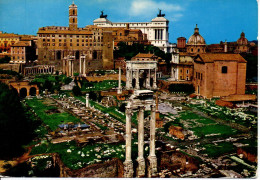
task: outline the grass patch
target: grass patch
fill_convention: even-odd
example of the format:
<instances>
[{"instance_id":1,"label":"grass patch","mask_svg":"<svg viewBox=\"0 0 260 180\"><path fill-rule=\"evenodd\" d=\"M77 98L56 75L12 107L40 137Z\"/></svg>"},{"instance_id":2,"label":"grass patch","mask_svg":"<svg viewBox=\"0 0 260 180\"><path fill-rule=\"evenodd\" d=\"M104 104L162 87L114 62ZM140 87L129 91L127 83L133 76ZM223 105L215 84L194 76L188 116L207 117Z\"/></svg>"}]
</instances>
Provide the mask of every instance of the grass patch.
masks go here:
<instances>
[{"instance_id":1,"label":"grass patch","mask_svg":"<svg viewBox=\"0 0 260 180\"><path fill-rule=\"evenodd\" d=\"M56 109L56 107L43 104L43 100L40 100L36 98L32 98L34 99L27 99L26 101L28 105L32 108L43 122L45 124L49 126L52 131L56 130L57 129L59 124L70 122L76 123L81 121L77 118L68 113L64 112L65 113L56 113L49 115L45 112L48 110L52 109Z\"/></svg>"},{"instance_id":2,"label":"grass patch","mask_svg":"<svg viewBox=\"0 0 260 180\"><path fill-rule=\"evenodd\" d=\"M212 134L218 134L222 136L228 136L236 134L238 131L234 129L231 128L231 127L224 125L217 124L215 125L211 125L200 127L196 127L192 128L192 132L193 130L195 134L199 137L204 137L205 135Z\"/></svg>"},{"instance_id":3,"label":"grass patch","mask_svg":"<svg viewBox=\"0 0 260 180\"><path fill-rule=\"evenodd\" d=\"M231 142L221 142L216 145L212 144L206 144L201 146L207 149L204 150L200 152L203 152L201 153L208 154L209 157L218 157L218 156L233 152L233 151L237 150L236 149Z\"/></svg>"}]
</instances>

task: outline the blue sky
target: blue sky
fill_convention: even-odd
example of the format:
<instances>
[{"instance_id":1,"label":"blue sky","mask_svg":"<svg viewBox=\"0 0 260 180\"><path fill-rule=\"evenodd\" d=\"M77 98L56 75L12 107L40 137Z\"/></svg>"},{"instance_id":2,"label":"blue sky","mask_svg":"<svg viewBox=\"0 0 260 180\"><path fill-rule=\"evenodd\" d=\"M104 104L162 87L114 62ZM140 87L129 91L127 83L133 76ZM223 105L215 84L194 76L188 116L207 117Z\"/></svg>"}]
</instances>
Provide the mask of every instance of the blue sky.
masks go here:
<instances>
[{"instance_id":1,"label":"blue sky","mask_svg":"<svg viewBox=\"0 0 260 180\"><path fill-rule=\"evenodd\" d=\"M258 6L256 0L73 0L78 7L78 26L83 27L87 25L93 24L93 20L99 17L101 9L108 15L108 19L113 22L146 22L156 17L159 7L166 14L166 18L170 21L169 34L170 32L170 42L176 42L178 37L183 36L188 39L194 32L195 23L200 29L200 33L205 39L207 44L218 43L221 41L236 41L243 30L248 40L256 40L258 31ZM58 26L68 26L68 7L72 2L72 0L0 0L0 31L11 33L26 34L36 34L39 27L49 26L53 25Z\"/></svg>"}]
</instances>

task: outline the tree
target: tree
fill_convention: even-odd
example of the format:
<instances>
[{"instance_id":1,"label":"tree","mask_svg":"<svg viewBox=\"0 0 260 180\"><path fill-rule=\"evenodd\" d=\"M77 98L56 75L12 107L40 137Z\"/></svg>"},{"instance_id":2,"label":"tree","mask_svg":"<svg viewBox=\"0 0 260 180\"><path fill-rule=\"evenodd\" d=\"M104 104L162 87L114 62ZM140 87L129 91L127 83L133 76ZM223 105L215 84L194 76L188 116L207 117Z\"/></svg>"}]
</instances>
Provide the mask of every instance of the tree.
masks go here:
<instances>
[{"instance_id":1,"label":"tree","mask_svg":"<svg viewBox=\"0 0 260 180\"><path fill-rule=\"evenodd\" d=\"M72 90L73 94L76 96L81 96L82 95L81 90L78 86L74 86Z\"/></svg>"},{"instance_id":2,"label":"tree","mask_svg":"<svg viewBox=\"0 0 260 180\"><path fill-rule=\"evenodd\" d=\"M30 142L34 135L33 130L33 124L30 119L26 117L24 108L23 107L19 100L19 98L16 90L10 90L6 84L0 83L0 143L0 159L7 159L16 156L20 155L24 151L22 146Z\"/></svg>"}]
</instances>

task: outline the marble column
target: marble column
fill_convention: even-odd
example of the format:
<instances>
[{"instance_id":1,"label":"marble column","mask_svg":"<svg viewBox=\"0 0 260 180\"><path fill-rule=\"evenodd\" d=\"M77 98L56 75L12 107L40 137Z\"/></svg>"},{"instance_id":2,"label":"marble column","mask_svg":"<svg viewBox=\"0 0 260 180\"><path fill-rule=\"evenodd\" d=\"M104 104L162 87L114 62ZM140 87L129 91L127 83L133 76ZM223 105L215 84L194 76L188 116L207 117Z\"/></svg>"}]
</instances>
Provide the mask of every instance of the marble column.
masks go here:
<instances>
[{"instance_id":1,"label":"marble column","mask_svg":"<svg viewBox=\"0 0 260 180\"><path fill-rule=\"evenodd\" d=\"M137 69L136 72L135 76L136 80L136 84L135 89L140 89L139 80L139 69Z\"/></svg>"},{"instance_id":2,"label":"marble column","mask_svg":"<svg viewBox=\"0 0 260 180\"><path fill-rule=\"evenodd\" d=\"M74 74L74 61L73 60L71 61L72 67L72 71L71 69L72 73L71 75L73 78Z\"/></svg>"},{"instance_id":3,"label":"marble column","mask_svg":"<svg viewBox=\"0 0 260 180\"><path fill-rule=\"evenodd\" d=\"M131 124L132 110L128 107L126 107L126 139L126 157L124 164L124 176L125 178L129 178L133 177L133 163L131 157L131 142L132 138L131 133Z\"/></svg>"},{"instance_id":4,"label":"marble column","mask_svg":"<svg viewBox=\"0 0 260 180\"><path fill-rule=\"evenodd\" d=\"M79 75L83 74L82 73L82 65L81 67L82 61L82 57L81 55L79 62Z\"/></svg>"},{"instance_id":5,"label":"marble column","mask_svg":"<svg viewBox=\"0 0 260 180\"><path fill-rule=\"evenodd\" d=\"M86 108L90 107L89 106L89 95L90 94L86 93Z\"/></svg>"},{"instance_id":6,"label":"marble column","mask_svg":"<svg viewBox=\"0 0 260 180\"><path fill-rule=\"evenodd\" d=\"M83 61L83 75L86 76L86 55Z\"/></svg>"},{"instance_id":7,"label":"marble column","mask_svg":"<svg viewBox=\"0 0 260 180\"><path fill-rule=\"evenodd\" d=\"M118 87L117 94L122 94L121 80L121 67L119 67L119 72L118 83Z\"/></svg>"},{"instance_id":8,"label":"marble column","mask_svg":"<svg viewBox=\"0 0 260 180\"><path fill-rule=\"evenodd\" d=\"M137 173L137 177L144 177L145 175L145 167L144 150L144 107L140 107L139 109L138 116L138 156L137 160L138 164Z\"/></svg>"},{"instance_id":9,"label":"marble column","mask_svg":"<svg viewBox=\"0 0 260 180\"><path fill-rule=\"evenodd\" d=\"M153 177L157 176L157 159L155 153L155 138L156 116L156 107L157 106L153 105L151 107L151 111L150 128L150 153L148 157L149 163L148 173L148 177Z\"/></svg>"},{"instance_id":10,"label":"marble column","mask_svg":"<svg viewBox=\"0 0 260 180\"><path fill-rule=\"evenodd\" d=\"M148 73L146 80L146 88L150 89L151 88L150 85L151 73L149 68Z\"/></svg>"},{"instance_id":11,"label":"marble column","mask_svg":"<svg viewBox=\"0 0 260 180\"><path fill-rule=\"evenodd\" d=\"M156 69L154 69L154 73L153 84L153 89L156 89L157 88L156 81Z\"/></svg>"},{"instance_id":12,"label":"marble column","mask_svg":"<svg viewBox=\"0 0 260 180\"><path fill-rule=\"evenodd\" d=\"M130 76L130 69L127 69L126 72L126 89L130 89L131 88L130 84L132 83L132 80Z\"/></svg>"},{"instance_id":13,"label":"marble column","mask_svg":"<svg viewBox=\"0 0 260 180\"><path fill-rule=\"evenodd\" d=\"M174 68L172 63L171 66L171 78L174 78Z\"/></svg>"}]
</instances>

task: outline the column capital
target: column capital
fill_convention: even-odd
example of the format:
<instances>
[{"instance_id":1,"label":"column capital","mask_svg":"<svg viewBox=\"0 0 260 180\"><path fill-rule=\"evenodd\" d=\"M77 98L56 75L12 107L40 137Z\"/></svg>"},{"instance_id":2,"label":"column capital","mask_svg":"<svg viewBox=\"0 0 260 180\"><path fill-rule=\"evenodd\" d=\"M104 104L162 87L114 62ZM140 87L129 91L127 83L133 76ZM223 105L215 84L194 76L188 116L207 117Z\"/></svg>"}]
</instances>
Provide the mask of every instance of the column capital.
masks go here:
<instances>
[{"instance_id":1,"label":"column capital","mask_svg":"<svg viewBox=\"0 0 260 180\"><path fill-rule=\"evenodd\" d=\"M132 109L127 107L125 111L126 113L126 115L132 115L133 114L133 110Z\"/></svg>"},{"instance_id":2,"label":"column capital","mask_svg":"<svg viewBox=\"0 0 260 180\"><path fill-rule=\"evenodd\" d=\"M144 111L145 110L145 106L140 106L138 107L140 111Z\"/></svg>"}]
</instances>

